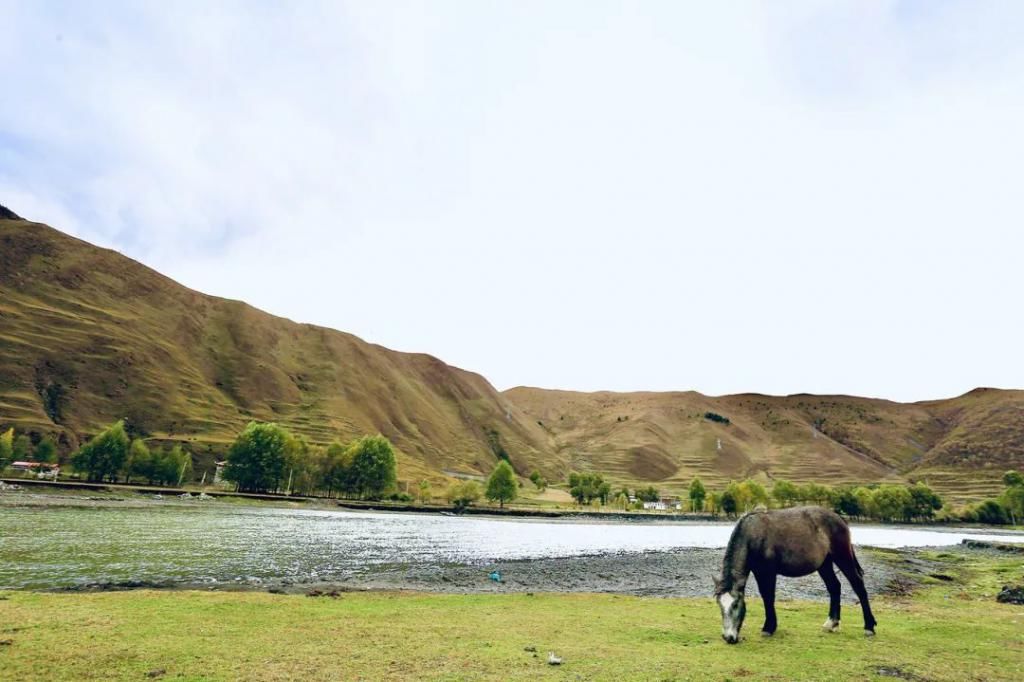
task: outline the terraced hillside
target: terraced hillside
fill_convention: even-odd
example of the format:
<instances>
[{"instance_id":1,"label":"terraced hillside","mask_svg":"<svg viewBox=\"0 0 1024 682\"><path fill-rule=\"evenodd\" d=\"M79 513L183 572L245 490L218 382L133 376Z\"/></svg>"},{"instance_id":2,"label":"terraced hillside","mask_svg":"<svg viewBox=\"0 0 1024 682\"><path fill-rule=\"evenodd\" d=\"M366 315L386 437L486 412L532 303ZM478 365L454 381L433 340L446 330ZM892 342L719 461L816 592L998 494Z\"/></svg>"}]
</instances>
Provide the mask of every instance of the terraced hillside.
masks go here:
<instances>
[{"instance_id":1,"label":"terraced hillside","mask_svg":"<svg viewBox=\"0 0 1024 682\"><path fill-rule=\"evenodd\" d=\"M580 393L520 387L505 391L507 397L540 423L552 438L559 458L580 469L593 468L611 473L616 480L652 480L666 488L680 490L697 474L714 486L752 475L766 482L779 478L837 483L924 478L954 498L974 498L997 491L1003 470L1024 464L1024 392L978 389L955 399L908 404L854 397L801 395L774 397L752 394L712 397L693 392L665 393ZM705 417L709 412L729 419L728 424Z\"/></svg>"},{"instance_id":2,"label":"terraced hillside","mask_svg":"<svg viewBox=\"0 0 1024 682\"><path fill-rule=\"evenodd\" d=\"M443 470L485 472L493 468L498 448L514 453L516 467L527 472L548 456L547 435L479 375L448 366L432 356L394 352L345 333L277 318L242 303L197 293L120 254L85 243L43 225L9 217L0 221L0 424L40 434L57 434L66 450L114 418L125 417L132 429L151 438L191 442L193 449L211 459L252 418L278 421L318 444L379 431L397 443L403 475L435 474Z\"/></svg>"},{"instance_id":3,"label":"terraced hillside","mask_svg":"<svg viewBox=\"0 0 1024 682\"><path fill-rule=\"evenodd\" d=\"M924 478L953 498L977 497L995 491L1006 468L1024 468L1024 392L980 389L954 399L907 404L845 396L705 396L698 393L586 393L520 387L499 394L484 378L425 355L400 353L367 343L350 334L274 317L242 303L196 293L128 258L20 218L0 206L0 427L58 436L65 453L105 423L124 416L132 430L155 440L187 442L199 458L195 472L202 473L249 419L276 420L317 444L381 431L398 445L402 478L440 477L446 472L475 475L487 473L504 450L522 475L537 467L551 481L563 481L570 470L596 470L626 485L654 483L663 490L681 492L695 474L714 486L749 476L800 481L855 482ZM706 413L719 414L729 422L708 420Z\"/></svg>"}]
</instances>

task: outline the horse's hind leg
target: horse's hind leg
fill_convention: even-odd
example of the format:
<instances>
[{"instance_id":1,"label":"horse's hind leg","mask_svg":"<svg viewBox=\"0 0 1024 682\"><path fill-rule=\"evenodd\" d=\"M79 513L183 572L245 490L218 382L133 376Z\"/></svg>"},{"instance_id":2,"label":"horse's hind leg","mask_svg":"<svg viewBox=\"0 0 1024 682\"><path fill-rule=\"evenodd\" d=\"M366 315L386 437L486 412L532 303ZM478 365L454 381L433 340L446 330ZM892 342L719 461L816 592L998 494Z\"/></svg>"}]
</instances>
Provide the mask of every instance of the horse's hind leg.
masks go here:
<instances>
[{"instance_id":1,"label":"horse's hind leg","mask_svg":"<svg viewBox=\"0 0 1024 682\"><path fill-rule=\"evenodd\" d=\"M765 612L765 622L762 629L762 634L768 636L773 634L777 628L777 620L775 608L776 573L772 572L755 572L754 575L764 604Z\"/></svg>"},{"instance_id":2,"label":"horse's hind leg","mask_svg":"<svg viewBox=\"0 0 1024 682\"><path fill-rule=\"evenodd\" d=\"M863 571L856 558L851 544L842 552L843 556L834 556L835 563L846 577L859 600L862 608L864 619L864 628L867 635L873 635L877 622L871 610L868 595L863 579Z\"/></svg>"},{"instance_id":3,"label":"horse's hind leg","mask_svg":"<svg viewBox=\"0 0 1024 682\"><path fill-rule=\"evenodd\" d=\"M823 629L830 632L834 632L839 628L841 607L841 583L835 574L832 560L829 556L818 570L818 571L828 591L830 599L830 603L828 620L823 625Z\"/></svg>"}]
</instances>

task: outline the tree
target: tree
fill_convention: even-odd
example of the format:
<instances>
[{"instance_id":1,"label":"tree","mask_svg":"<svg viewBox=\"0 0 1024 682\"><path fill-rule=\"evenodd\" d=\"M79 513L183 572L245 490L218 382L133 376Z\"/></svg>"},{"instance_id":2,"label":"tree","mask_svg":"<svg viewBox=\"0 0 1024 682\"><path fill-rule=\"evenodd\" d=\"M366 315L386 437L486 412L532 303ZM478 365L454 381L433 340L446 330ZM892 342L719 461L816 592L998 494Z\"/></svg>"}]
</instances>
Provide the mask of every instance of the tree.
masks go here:
<instances>
[{"instance_id":1,"label":"tree","mask_svg":"<svg viewBox=\"0 0 1024 682\"><path fill-rule=\"evenodd\" d=\"M481 494L479 485L474 481L463 481L452 484L448 489L446 495L448 501L461 511L479 500Z\"/></svg>"},{"instance_id":2,"label":"tree","mask_svg":"<svg viewBox=\"0 0 1024 682\"><path fill-rule=\"evenodd\" d=\"M100 481L106 479L115 480L126 464L130 442L124 428L124 423L122 419L102 431L80 448L71 461L74 468L81 473L85 473L89 481Z\"/></svg>"},{"instance_id":3,"label":"tree","mask_svg":"<svg viewBox=\"0 0 1024 682\"><path fill-rule=\"evenodd\" d=\"M838 513L850 517L862 516L862 511L860 502L853 489L847 486L838 488L834 491L833 498L833 510Z\"/></svg>"},{"instance_id":4,"label":"tree","mask_svg":"<svg viewBox=\"0 0 1024 682\"><path fill-rule=\"evenodd\" d=\"M911 495L904 486L894 485L883 485L874 490L872 497L874 509L878 517L884 520L905 519L911 502Z\"/></svg>"},{"instance_id":5,"label":"tree","mask_svg":"<svg viewBox=\"0 0 1024 682\"><path fill-rule=\"evenodd\" d=\"M351 491L366 499L377 499L395 488L397 477L397 466L393 447L389 440L381 435L363 437L353 445L350 479Z\"/></svg>"},{"instance_id":6,"label":"tree","mask_svg":"<svg viewBox=\"0 0 1024 682\"><path fill-rule=\"evenodd\" d=\"M289 435L284 429L275 423L253 422L249 423L230 447L227 458L227 463L223 475L224 479L236 483L238 490L245 492L255 492L275 490L279 487L285 466Z\"/></svg>"},{"instance_id":7,"label":"tree","mask_svg":"<svg viewBox=\"0 0 1024 682\"><path fill-rule=\"evenodd\" d=\"M854 489L853 494L857 500L860 511L860 515L866 517L877 517L877 510L874 503L874 499L873 490L864 486L860 486Z\"/></svg>"},{"instance_id":8,"label":"tree","mask_svg":"<svg viewBox=\"0 0 1024 682\"><path fill-rule=\"evenodd\" d=\"M815 483L809 483L798 487L798 491L799 499L805 502L825 506L829 505L831 496L831 489L827 486Z\"/></svg>"},{"instance_id":9,"label":"tree","mask_svg":"<svg viewBox=\"0 0 1024 682\"><path fill-rule=\"evenodd\" d=\"M697 476L692 481L689 488L689 496L691 503L691 508L694 512L702 510L706 493L705 487L702 482Z\"/></svg>"},{"instance_id":10,"label":"tree","mask_svg":"<svg viewBox=\"0 0 1024 682\"><path fill-rule=\"evenodd\" d=\"M56 461L57 457L57 445L51 437L47 436L40 440L35 449L34 457L35 461L46 463L52 463Z\"/></svg>"},{"instance_id":11,"label":"tree","mask_svg":"<svg viewBox=\"0 0 1024 682\"><path fill-rule=\"evenodd\" d=\"M530 473L529 479L535 486L538 491L543 492L546 488L548 484L547 480L541 475L539 471L535 470Z\"/></svg>"},{"instance_id":12,"label":"tree","mask_svg":"<svg viewBox=\"0 0 1024 682\"><path fill-rule=\"evenodd\" d=\"M995 500L990 499L983 502L975 509L974 514L978 522L983 523L997 525L1002 525L1008 523L1010 519L1007 516L1006 509Z\"/></svg>"},{"instance_id":13,"label":"tree","mask_svg":"<svg viewBox=\"0 0 1024 682\"><path fill-rule=\"evenodd\" d=\"M1017 525L1024 516L1024 476L1015 471L1007 471L1003 477L1003 482L1007 487L1001 496L999 500L1009 514L1011 523Z\"/></svg>"},{"instance_id":14,"label":"tree","mask_svg":"<svg viewBox=\"0 0 1024 682\"><path fill-rule=\"evenodd\" d=\"M742 506L745 511L758 505L768 506L770 499L766 490L760 483L748 478L739 485L744 504Z\"/></svg>"},{"instance_id":15,"label":"tree","mask_svg":"<svg viewBox=\"0 0 1024 682\"><path fill-rule=\"evenodd\" d=\"M13 428L9 428L6 432L0 433L0 471L13 461L13 448L14 432Z\"/></svg>"},{"instance_id":16,"label":"tree","mask_svg":"<svg viewBox=\"0 0 1024 682\"><path fill-rule=\"evenodd\" d=\"M344 492L349 488L348 473L352 457L348 457L347 448L339 442L335 441L327 447L322 460L320 469L321 487L327 491L328 498L332 496L336 491Z\"/></svg>"},{"instance_id":17,"label":"tree","mask_svg":"<svg viewBox=\"0 0 1024 682\"><path fill-rule=\"evenodd\" d=\"M518 484L513 469L506 460L500 460L487 481L485 495L490 501L499 501L499 507L503 508L504 503L515 499L518 492Z\"/></svg>"},{"instance_id":18,"label":"tree","mask_svg":"<svg viewBox=\"0 0 1024 682\"><path fill-rule=\"evenodd\" d=\"M166 457L172 478L168 479L168 483L172 481L178 486L182 485L183 481L190 477L193 470L192 458L191 454L180 446L176 444L166 453Z\"/></svg>"},{"instance_id":19,"label":"tree","mask_svg":"<svg viewBox=\"0 0 1024 682\"><path fill-rule=\"evenodd\" d=\"M772 490L772 495L781 507L785 507L790 505L799 498L799 492L797 486L787 480L779 480L774 483Z\"/></svg>"},{"instance_id":20,"label":"tree","mask_svg":"<svg viewBox=\"0 0 1024 682\"><path fill-rule=\"evenodd\" d=\"M129 483L135 477L146 479L149 484L153 484L154 480L155 466L155 458L142 439L133 439L130 444L126 468L126 477Z\"/></svg>"},{"instance_id":21,"label":"tree","mask_svg":"<svg viewBox=\"0 0 1024 682\"><path fill-rule=\"evenodd\" d=\"M721 509L721 497L718 493L710 492L706 498L706 510L711 513L717 516L717 515Z\"/></svg>"},{"instance_id":22,"label":"tree","mask_svg":"<svg viewBox=\"0 0 1024 682\"><path fill-rule=\"evenodd\" d=\"M1011 470L1004 473L1002 480L1005 486L1009 487L1024 486L1024 475L1014 470Z\"/></svg>"},{"instance_id":23,"label":"tree","mask_svg":"<svg viewBox=\"0 0 1024 682\"><path fill-rule=\"evenodd\" d=\"M430 481L424 479L419 482L418 489L418 499L421 504L424 504L430 501L432 497L432 491Z\"/></svg>"},{"instance_id":24,"label":"tree","mask_svg":"<svg viewBox=\"0 0 1024 682\"><path fill-rule=\"evenodd\" d=\"M734 515L737 511L738 507L735 494L732 490L728 489L722 493L720 500L721 508L723 512L730 516Z\"/></svg>"},{"instance_id":25,"label":"tree","mask_svg":"<svg viewBox=\"0 0 1024 682\"><path fill-rule=\"evenodd\" d=\"M14 440L14 460L17 461L26 460L32 455L32 439L28 437L28 433L24 433L19 436L16 436Z\"/></svg>"},{"instance_id":26,"label":"tree","mask_svg":"<svg viewBox=\"0 0 1024 682\"><path fill-rule=\"evenodd\" d=\"M905 516L909 518L920 518L931 519L936 511L942 508L943 503L940 497L926 484L919 482L907 487L909 498L905 511Z\"/></svg>"}]
</instances>

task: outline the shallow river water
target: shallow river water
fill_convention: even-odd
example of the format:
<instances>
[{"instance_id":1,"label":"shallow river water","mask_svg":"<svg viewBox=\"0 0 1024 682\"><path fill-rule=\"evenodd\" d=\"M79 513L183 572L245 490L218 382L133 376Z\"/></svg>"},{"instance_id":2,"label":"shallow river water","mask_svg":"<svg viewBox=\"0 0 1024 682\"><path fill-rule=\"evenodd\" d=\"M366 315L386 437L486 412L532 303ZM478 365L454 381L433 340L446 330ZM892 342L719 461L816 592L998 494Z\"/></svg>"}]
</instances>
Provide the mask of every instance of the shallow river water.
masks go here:
<instances>
[{"instance_id":1,"label":"shallow river water","mask_svg":"<svg viewBox=\"0 0 1024 682\"><path fill-rule=\"evenodd\" d=\"M724 547L733 526L729 523L544 521L412 514L236 507L196 502L194 507L175 505L140 508L0 507L0 589L67 587L137 581L161 584L258 584L271 581L342 582L363 573L409 565L486 564L490 562L683 549ZM958 544L966 538L1024 541L1024 535L1001 535L970 529L855 525L853 531L854 543L884 547L938 546Z\"/></svg>"}]
</instances>

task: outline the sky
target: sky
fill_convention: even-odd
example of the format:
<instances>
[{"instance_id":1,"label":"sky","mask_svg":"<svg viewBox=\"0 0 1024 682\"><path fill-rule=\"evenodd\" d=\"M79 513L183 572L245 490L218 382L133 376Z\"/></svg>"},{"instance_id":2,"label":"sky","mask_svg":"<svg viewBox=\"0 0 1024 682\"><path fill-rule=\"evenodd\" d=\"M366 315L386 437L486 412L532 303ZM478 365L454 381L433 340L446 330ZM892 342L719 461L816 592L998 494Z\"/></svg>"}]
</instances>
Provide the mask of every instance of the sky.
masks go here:
<instances>
[{"instance_id":1,"label":"sky","mask_svg":"<svg viewBox=\"0 0 1024 682\"><path fill-rule=\"evenodd\" d=\"M1024 41L1019 40L1024 3L975 1L723 2L200 2L0 2L0 202L21 215L129 255L199 291L242 300L289 319L337 328L398 350L429 353L485 376L500 389L521 385L580 390L697 390L705 393L844 393L908 400L948 397L981 385L1024 389L1022 294L1024 290Z\"/></svg>"}]
</instances>

